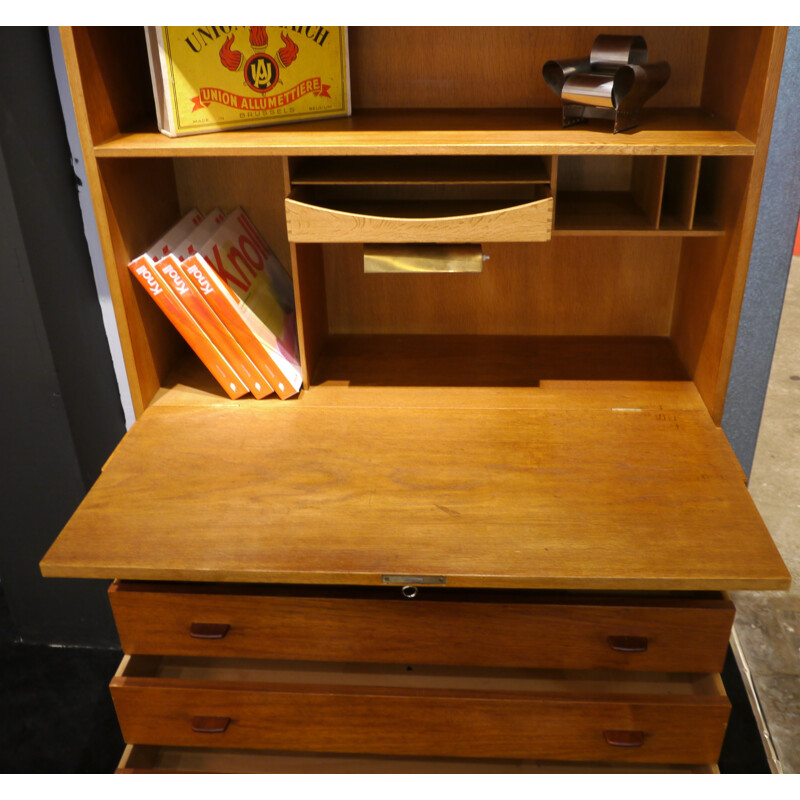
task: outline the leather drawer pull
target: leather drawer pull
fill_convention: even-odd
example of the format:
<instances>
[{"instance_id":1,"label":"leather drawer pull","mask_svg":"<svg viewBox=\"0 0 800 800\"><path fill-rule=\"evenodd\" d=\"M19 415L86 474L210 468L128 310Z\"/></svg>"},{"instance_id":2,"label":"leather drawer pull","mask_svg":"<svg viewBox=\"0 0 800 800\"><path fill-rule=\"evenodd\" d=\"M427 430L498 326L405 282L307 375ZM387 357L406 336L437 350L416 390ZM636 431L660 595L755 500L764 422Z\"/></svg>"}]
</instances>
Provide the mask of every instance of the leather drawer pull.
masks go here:
<instances>
[{"instance_id":1,"label":"leather drawer pull","mask_svg":"<svg viewBox=\"0 0 800 800\"><path fill-rule=\"evenodd\" d=\"M193 732L212 734L225 732L231 720L229 717L193 717L191 721Z\"/></svg>"},{"instance_id":2,"label":"leather drawer pull","mask_svg":"<svg viewBox=\"0 0 800 800\"><path fill-rule=\"evenodd\" d=\"M625 747L629 748L642 746L644 742L644 733L641 731L621 731L607 730L602 733L607 744L614 747Z\"/></svg>"},{"instance_id":3,"label":"leather drawer pull","mask_svg":"<svg viewBox=\"0 0 800 800\"><path fill-rule=\"evenodd\" d=\"M633 636L608 636L607 641L611 649L618 652L633 653L637 653L646 652L648 648L648 641L647 637Z\"/></svg>"},{"instance_id":4,"label":"leather drawer pull","mask_svg":"<svg viewBox=\"0 0 800 800\"><path fill-rule=\"evenodd\" d=\"M190 628L190 635L192 638L207 639L221 639L225 637L230 629L230 625L226 624L192 622Z\"/></svg>"}]
</instances>

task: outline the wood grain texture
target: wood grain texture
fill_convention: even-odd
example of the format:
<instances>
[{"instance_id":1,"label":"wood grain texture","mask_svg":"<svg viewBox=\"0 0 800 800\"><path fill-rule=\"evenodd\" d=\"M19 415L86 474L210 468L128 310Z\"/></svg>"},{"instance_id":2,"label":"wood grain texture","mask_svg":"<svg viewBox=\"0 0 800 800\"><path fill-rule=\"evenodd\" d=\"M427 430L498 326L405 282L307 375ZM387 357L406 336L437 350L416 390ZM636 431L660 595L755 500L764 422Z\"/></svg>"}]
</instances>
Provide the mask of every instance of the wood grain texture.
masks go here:
<instances>
[{"instance_id":1,"label":"wood grain texture","mask_svg":"<svg viewBox=\"0 0 800 800\"><path fill-rule=\"evenodd\" d=\"M385 109L358 111L351 118L295 124L267 129L205 134L172 139L154 131L155 123L127 132L95 146L96 158L217 156L390 155L547 155L551 154L660 155L753 155L753 142L707 113L694 109L644 109L639 127L614 136L607 124L592 122L564 131L561 126L561 115L558 109L418 109L400 110Z\"/></svg>"},{"instance_id":2,"label":"wood grain texture","mask_svg":"<svg viewBox=\"0 0 800 800\"><path fill-rule=\"evenodd\" d=\"M218 750L207 748L172 748L149 746L128 745L116 771L120 774L200 772L211 773L362 774L445 774L493 773L550 774L606 774L611 773L702 774L719 773L715 766L610 764L606 763L567 763L518 760L458 759L365 756L343 754L315 754Z\"/></svg>"},{"instance_id":3,"label":"wood grain texture","mask_svg":"<svg viewBox=\"0 0 800 800\"><path fill-rule=\"evenodd\" d=\"M725 160L717 171L719 213L729 234L717 241L687 241L682 259L673 322L673 338L716 423L721 423L754 233L785 44L786 30L782 28L761 34L758 42L759 68L767 70L762 98L757 87L751 90L758 95L757 150L749 169L746 161ZM751 107L746 114L755 113Z\"/></svg>"},{"instance_id":4,"label":"wood grain texture","mask_svg":"<svg viewBox=\"0 0 800 800\"><path fill-rule=\"evenodd\" d=\"M684 230L693 229L701 158L689 156L684 157L676 156L667 159L663 201L660 224L661 228L676 226Z\"/></svg>"},{"instance_id":5,"label":"wood grain texture","mask_svg":"<svg viewBox=\"0 0 800 800\"><path fill-rule=\"evenodd\" d=\"M196 206L203 214L218 206L226 213L240 206L248 214L287 272L291 272L291 259L286 232L286 216L284 208L284 199L287 193L285 185L284 158L192 158L174 160L175 180L181 209L184 213Z\"/></svg>"},{"instance_id":6,"label":"wood grain texture","mask_svg":"<svg viewBox=\"0 0 800 800\"><path fill-rule=\"evenodd\" d=\"M718 758L729 710L728 698L713 692L695 694L692 685L665 684L661 694L655 681L623 688L623 682L599 679L589 682L568 675L538 682L535 671L507 682L513 689L460 688L484 683L480 678L464 681L456 673L433 675L406 672L374 681L366 673L332 673L320 684L318 671L310 671L306 680L293 671L291 683L272 682L268 673L263 681L234 682L214 679L218 671L211 666L202 678L182 678L180 670L169 672L176 677L114 677L110 686L124 738L129 743L230 748L451 757L513 758L646 763L707 763ZM635 730L644 732L644 745L636 748L610 747L603 738L604 730ZM188 719L199 715L232 719L223 734L194 733ZM548 690L536 689L542 682Z\"/></svg>"},{"instance_id":7,"label":"wood grain texture","mask_svg":"<svg viewBox=\"0 0 800 800\"><path fill-rule=\"evenodd\" d=\"M548 358L565 359L560 370L572 369L572 376L561 380L525 372L525 364L507 356L492 365L482 365L466 352L433 338L443 346L439 353L452 352L456 356L442 360L429 346L422 361L412 358L415 337L375 337L373 344L363 340L373 337L331 337L312 383L300 394L301 404L327 407L504 408L603 408L613 408L706 410L694 385L689 381L668 340L637 339L612 342L595 336L578 343L572 356L554 340L539 351ZM268 402L246 397L231 402L194 354L187 354L176 366L153 401L153 406L238 406ZM493 339L479 346L485 353L500 352L502 343ZM430 369L445 369L442 385L432 385ZM492 373L499 377L491 386L483 379ZM398 365L396 372L382 359L395 359ZM646 380L647 375L662 374L667 380ZM610 380L615 375L627 374L630 380ZM529 350L522 348L518 353L521 357ZM470 365L466 373L459 364ZM532 392L531 380L539 385ZM421 374L425 380L410 379ZM409 358L401 369L402 358Z\"/></svg>"},{"instance_id":8,"label":"wood grain texture","mask_svg":"<svg viewBox=\"0 0 800 800\"><path fill-rule=\"evenodd\" d=\"M179 584L114 584L108 594L125 653L327 661L489 666L552 669L607 669L679 672L718 672L722 670L735 610L731 602L722 599L610 598L603 596L570 596L459 591L433 592L423 590L413 601L403 598L397 589L311 591L211 585L207 590ZM644 636L644 651L629 653L613 649L609 637ZM225 636L208 640L191 635L193 625L221 625Z\"/></svg>"},{"instance_id":9,"label":"wood grain texture","mask_svg":"<svg viewBox=\"0 0 800 800\"><path fill-rule=\"evenodd\" d=\"M323 248L328 328L330 334L423 334L570 336L663 336L669 333L682 241L672 237L649 240L611 235L600 240L592 238L564 238L545 243L506 243L484 244L483 251L488 258L481 274L364 275L362 247L355 245L328 245Z\"/></svg>"},{"instance_id":10,"label":"wood grain texture","mask_svg":"<svg viewBox=\"0 0 800 800\"><path fill-rule=\"evenodd\" d=\"M144 32L141 27L117 27L103 28L89 27L62 28L62 41L70 40L70 68L74 81L80 75L82 90L80 96L86 107L90 136L83 144L85 155L91 154L90 143L98 144L154 116L154 103L149 71Z\"/></svg>"},{"instance_id":11,"label":"wood grain texture","mask_svg":"<svg viewBox=\"0 0 800 800\"><path fill-rule=\"evenodd\" d=\"M388 409L311 407L300 402L216 407L153 407L143 416L41 563L45 576L251 582L380 584L383 575L442 575L450 586L566 589L667 590L784 588L790 577L743 483L741 471L726 440L704 412L474 409Z\"/></svg>"},{"instance_id":12,"label":"wood grain texture","mask_svg":"<svg viewBox=\"0 0 800 800\"><path fill-rule=\"evenodd\" d=\"M669 82L649 103L653 106L698 106L700 98L697 76L703 72L708 29L697 27L670 28L662 27L613 28L569 27L413 27L349 28L353 108L413 108L470 107L475 108L559 106L559 97L544 83L542 68L546 60L587 57L596 36L601 33L639 34L646 39L650 61L669 61L673 69Z\"/></svg>"},{"instance_id":13,"label":"wood grain texture","mask_svg":"<svg viewBox=\"0 0 800 800\"><path fill-rule=\"evenodd\" d=\"M408 203L406 213L398 214L392 203L385 208L378 203L350 211L346 199L341 207L325 207L294 192L286 201L287 234L291 242L368 242L401 243L410 242L435 243L548 241L552 225L552 197L521 204L512 200L506 208L493 203L484 211L482 203L465 203L466 208L443 206L434 201L427 203Z\"/></svg>"}]
</instances>

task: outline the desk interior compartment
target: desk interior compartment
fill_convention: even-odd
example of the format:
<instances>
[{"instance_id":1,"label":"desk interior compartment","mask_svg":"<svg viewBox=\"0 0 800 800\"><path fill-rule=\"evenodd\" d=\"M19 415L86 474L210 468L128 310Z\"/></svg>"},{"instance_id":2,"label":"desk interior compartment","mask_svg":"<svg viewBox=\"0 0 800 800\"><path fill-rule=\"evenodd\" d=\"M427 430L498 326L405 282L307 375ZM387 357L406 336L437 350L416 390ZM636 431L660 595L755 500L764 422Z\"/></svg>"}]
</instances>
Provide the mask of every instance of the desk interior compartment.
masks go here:
<instances>
[{"instance_id":1,"label":"desk interior compartment","mask_svg":"<svg viewBox=\"0 0 800 800\"><path fill-rule=\"evenodd\" d=\"M489 773L554 774L617 774L719 774L716 765L664 765L592 763L587 764L498 759L458 759L373 756L323 753L284 753L275 751L227 750L208 748L186 748L128 745L116 771L121 774L144 773L194 773L361 774L485 774Z\"/></svg>"}]
</instances>

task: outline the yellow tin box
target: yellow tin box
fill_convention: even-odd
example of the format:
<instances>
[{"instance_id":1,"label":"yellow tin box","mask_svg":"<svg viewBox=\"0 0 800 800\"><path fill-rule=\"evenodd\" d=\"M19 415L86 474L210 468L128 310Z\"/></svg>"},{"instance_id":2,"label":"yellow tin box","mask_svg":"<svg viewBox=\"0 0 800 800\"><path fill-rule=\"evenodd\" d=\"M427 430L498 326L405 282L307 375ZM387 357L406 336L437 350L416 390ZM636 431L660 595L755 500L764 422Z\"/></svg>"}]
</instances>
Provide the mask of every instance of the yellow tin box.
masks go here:
<instances>
[{"instance_id":1,"label":"yellow tin box","mask_svg":"<svg viewBox=\"0 0 800 800\"><path fill-rule=\"evenodd\" d=\"M351 114L347 36L346 27L304 26L190 26L186 27L147 27L146 33L159 127L164 134L174 136L342 116Z\"/></svg>"}]
</instances>

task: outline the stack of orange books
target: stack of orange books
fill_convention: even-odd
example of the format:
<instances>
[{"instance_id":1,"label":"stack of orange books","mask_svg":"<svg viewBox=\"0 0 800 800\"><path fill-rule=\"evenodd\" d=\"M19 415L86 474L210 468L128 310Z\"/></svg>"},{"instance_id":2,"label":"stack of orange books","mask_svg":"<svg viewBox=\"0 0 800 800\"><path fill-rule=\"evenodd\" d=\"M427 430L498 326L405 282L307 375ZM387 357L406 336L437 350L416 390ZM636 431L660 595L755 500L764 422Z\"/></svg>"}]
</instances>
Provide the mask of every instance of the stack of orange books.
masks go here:
<instances>
[{"instance_id":1,"label":"stack of orange books","mask_svg":"<svg viewBox=\"0 0 800 800\"><path fill-rule=\"evenodd\" d=\"M302 384L297 347L297 334L292 281L245 212L239 208L226 215L218 208L203 216L194 208L141 255L129 264L129 269L162 310L230 397L236 399L248 393L259 399L275 394L283 400L296 395Z\"/></svg>"}]
</instances>

